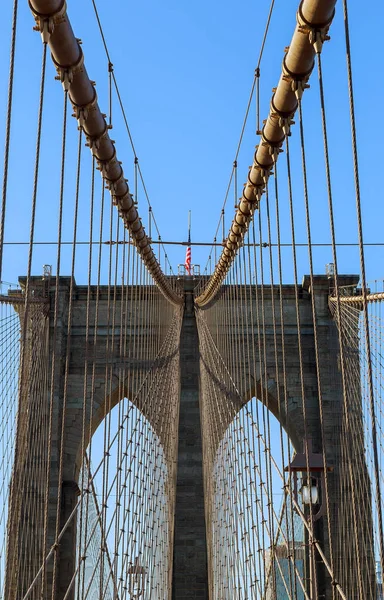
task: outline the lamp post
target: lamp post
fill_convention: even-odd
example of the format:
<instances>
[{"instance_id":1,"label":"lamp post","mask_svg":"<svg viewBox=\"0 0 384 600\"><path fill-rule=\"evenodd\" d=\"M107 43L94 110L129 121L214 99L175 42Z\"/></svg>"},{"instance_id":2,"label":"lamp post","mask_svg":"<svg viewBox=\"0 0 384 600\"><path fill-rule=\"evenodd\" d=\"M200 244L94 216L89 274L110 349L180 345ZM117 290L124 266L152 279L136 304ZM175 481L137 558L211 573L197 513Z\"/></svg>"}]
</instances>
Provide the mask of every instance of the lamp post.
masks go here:
<instances>
[{"instance_id":1,"label":"lamp post","mask_svg":"<svg viewBox=\"0 0 384 600\"><path fill-rule=\"evenodd\" d=\"M140 565L138 556L136 557L134 563L127 569L128 589L129 595L132 600L137 599L143 596L145 591L146 570Z\"/></svg>"},{"instance_id":2,"label":"lamp post","mask_svg":"<svg viewBox=\"0 0 384 600\"><path fill-rule=\"evenodd\" d=\"M333 467L325 466L322 454L313 452L311 439L307 439L304 444L304 453L296 453L291 463L284 469L291 474L293 485L293 497L297 504L299 504L299 493L305 508L305 512L309 517L312 534L314 534L314 524L325 514L325 504L323 496L323 491L325 484L325 480L324 475L325 471L332 471ZM309 563L310 579L310 587L309 591L311 600L317 600L318 598L316 581L317 577L315 555L313 544L310 551ZM299 488L299 473L301 476L301 484ZM305 451L307 446L307 454Z\"/></svg>"}]
</instances>

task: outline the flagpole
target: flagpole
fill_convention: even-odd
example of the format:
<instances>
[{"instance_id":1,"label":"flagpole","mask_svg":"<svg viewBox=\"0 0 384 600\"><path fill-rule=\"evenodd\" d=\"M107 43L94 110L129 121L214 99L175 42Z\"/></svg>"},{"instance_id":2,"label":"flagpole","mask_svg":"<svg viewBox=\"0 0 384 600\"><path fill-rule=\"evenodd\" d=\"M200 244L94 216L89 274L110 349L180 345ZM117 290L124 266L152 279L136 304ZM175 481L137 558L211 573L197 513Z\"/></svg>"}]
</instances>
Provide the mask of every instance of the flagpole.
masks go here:
<instances>
[{"instance_id":1,"label":"flagpole","mask_svg":"<svg viewBox=\"0 0 384 600\"><path fill-rule=\"evenodd\" d=\"M188 242L186 254L185 265L186 273L191 276L191 223L191 210L189 210L188 217Z\"/></svg>"}]
</instances>

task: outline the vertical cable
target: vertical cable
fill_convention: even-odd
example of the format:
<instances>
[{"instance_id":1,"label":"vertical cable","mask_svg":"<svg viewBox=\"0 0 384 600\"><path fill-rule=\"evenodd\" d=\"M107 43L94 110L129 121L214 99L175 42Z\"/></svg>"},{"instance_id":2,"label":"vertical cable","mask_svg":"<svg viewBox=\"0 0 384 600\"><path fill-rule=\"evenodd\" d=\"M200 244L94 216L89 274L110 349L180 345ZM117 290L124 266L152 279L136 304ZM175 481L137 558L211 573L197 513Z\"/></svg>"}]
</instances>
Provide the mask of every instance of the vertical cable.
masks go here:
<instances>
[{"instance_id":1,"label":"vertical cable","mask_svg":"<svg viewBox=\"0 0 384 600\"><path fill-rule=\"evenodd\" d=\"M13 7L10 59L6 116L5 141L3 176L2 191L1 213L0 226L0 283L2 279L3 254L4 232L5 220L8 183L8 176L11 126L13 102L14 78L15 52L17 28L18 4L18 0L14 0Z\"/></svg>"},{"instance_id":2,"label":"vertical cable","mask_svg":"<svg viewBox=\"0 0 384 600\"><path fill-rule=\"evenodd\" d=\"M350 118L352 141L353 164L358 232L361 277L365 339L368 361L367 365L368 369L368 388L370 404L374 466L376 505L378 514L380 561L382 574L384 571L384 538L383 527L382 498L380 480L380 473L377 443L377 430L375 402L373 392L373 384L371 350L370 335L367 302L367 287L365 265L362 219L359 172L356 131L352 69L349 28L348 7L347 1L343 0L346 52L347 71L348 77L348 86L350 109ZM323 95L321 71L321 58L319 53L318 56L319 77L321 89L321 97L323 103Z\"/></svg>"}]
</instances>

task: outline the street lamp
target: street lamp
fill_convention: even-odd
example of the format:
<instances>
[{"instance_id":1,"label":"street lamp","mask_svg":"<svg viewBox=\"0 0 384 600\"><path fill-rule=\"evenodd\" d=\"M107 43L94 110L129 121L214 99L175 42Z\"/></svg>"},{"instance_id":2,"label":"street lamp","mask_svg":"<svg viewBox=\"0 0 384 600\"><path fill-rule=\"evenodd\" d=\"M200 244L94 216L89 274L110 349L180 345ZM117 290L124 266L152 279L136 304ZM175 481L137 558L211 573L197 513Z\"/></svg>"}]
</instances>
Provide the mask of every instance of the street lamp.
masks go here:
<instances>
[{"instance_id":1,"label":"street lamp","mask_svg":"<svg viewBox=\"0 0 384 600\"><path fill-rule=\"evenodd\" d=\"M305 444L303 453L296 453L292 461L289 466L285 467L285 471L292 474L293 484L293 495L296 502L299 503L299 492L301 495L304 505L312 505L312 520L316 521L324 514L325 506L322 491L324 487L324 475L325 471L332 471L334 467L324 466L323 455L319 453L314 453L312 449L312 440L308 439L306 442L308 454L305 453ZM302 482L300 490L298 484L298 475L301 474Z\"/></svg>"},{"instance_id":2,"label":"street lamp","mask_svg":"<svg viewBox=\"0 0 384 600\"><path fill-rule=\"evenodd\" d=\"M144 595L145 589L146 570L140 565L138 556L136 557L134 563L127 569L128 585L128 591L131 599L137 599Z\"/></svg>"},{"instance_id":3,"label":"street lamp","mask_svg":"<svg viewBox=\"0 0 384 600\"><path fill-rule=\"evenodd\" d=\"M322 454L312 452L312 439L307 439L304 443L303 453L296 453L292 461L284 470L291 474L293 482L293 496L296 503L299 504L299 495L300 493L304 507L309 507L305 512L309 517L311 527L312 535L314 534L314 523L320 519L324 514L325 510L325 504L323 496L323 491L325 483L324 473L333 470L333 467L325 466ZM315 550L312 544L309 559L310 585L310 599L315 600L318 598L317 589L317 579L315 555ZM298 481L299 473L301 476L301 486L299 490ZM307 453L304 451L307 446Z\"/></svg>"}]
</instances>

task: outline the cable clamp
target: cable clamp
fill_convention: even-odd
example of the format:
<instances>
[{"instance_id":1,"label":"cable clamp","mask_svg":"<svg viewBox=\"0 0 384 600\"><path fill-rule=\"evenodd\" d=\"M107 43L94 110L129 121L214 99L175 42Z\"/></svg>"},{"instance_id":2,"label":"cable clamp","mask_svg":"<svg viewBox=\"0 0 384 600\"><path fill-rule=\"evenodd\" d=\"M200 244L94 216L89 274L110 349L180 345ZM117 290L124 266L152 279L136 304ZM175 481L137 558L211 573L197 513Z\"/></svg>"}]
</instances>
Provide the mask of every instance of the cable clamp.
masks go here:
<instances>
[{"instance_id":1,"label":"cable clamp","mask_svg":"<svg viewBox=\"0 0 384 600\"><path fill-rule=\"evenodd\" d=\"M291 82L291 89L295 94L298 101L301 99L304 90L310 87L308 83L309 78L312 71L314 67L314 60L311 65L307 70L300 73L293 72L288 68L286 60L288 55L286 54L283 60L282 70L283 72L283 79L288 82Z\"/></svg>"},{"instance_id":2,"label":"cable clamp","mask_svg":"<svg viewBox=\"0 0 384 600\"><path fill-rule=\"evenodd\" d=\"M314 47L316 54L321 54L323 43L329 40L328 31L335 14L335 8L334 8L330 17L325 23L312 23L306 20L303 14L302 8L303 6L303 0L301 1L297 14L298 28L300 32L308 35L310 43Z\"/></svg>"},{"instance_id":3,"label":"cable clamp","mask_svg":"<svg viewBox=\"0 0 384 600\"><path fill-rule=\"evenodd\" d=\"M327 30L322 29L324 30L311 30L309 33L309 40L310 42L313 46L315 50L316 54L320 54L322 50L323 44L325 41L329 41L330 40L330 36L326 33Z\"/></svg>"},{"instance_id":4,"label":"cable clamp","mask_svg":"<svg viewBox=\"0 0 384 600\"><path fill-rule=\"evenodd\" d=\"M255 157L255 163L256 163L255 167L260 173L260 175L264 183L263 188L267 185L268 180L271 174L273 174L271 168L272 170L272 165L269 167L265 167L259 163L257 161Z\"/></svg>"},{"instance_id":5,"label":"cable clamp","mask_svg":"<svg viewBox=\"0 0 384 600\"><path fill-rule=\"evenodd\" d=\"M58 75L54 78L57 80L61 82L64 90L68 93L71 84L73 80L73 73L72 69L58 69Z\"/></svg>"},{"instance_id":6,"label":"cable clamp","mask_svg":"<svg viewBox=\"0 0 384 600\"><path fill-rule=\"evenodd\" d=\"M291 135L291 125L295 124L295 121L290 117L287 118L283 117L279 117L279 125L283 131L286 137Z\"/></svg>"},{"instance_id":7,"label":"cable clamp","mask_svg":"<svg viewBox=\"0 0 384 600\"><path fill-rule=\"evenodd\" d=\"M279 148L283 144L285 137L286 136L283 136L278 140L273 141L268 139L265 133L265 124L263 127L261 137L262 135L262 141L263 145L267 144L268 146Z\"/></svg>"},{"instance_id":8,"label":"cable clamp","mask_svg":"<svg viewBox=\"0 0 384 600\"><path fill-rule=\"evenodd\" d=\"M303 80L297 80L293 79L291 83L291 88L295 95L298 101L300 101L302 97L304 90L309 88L311 86L308 84Z\"/></svg>"},{"instance_id":9,"label":"cable clamp","mask_svg":"<svg viewBox=\"0 0 384 600\"><path fill-rule=\"evenodd\" d=\"M122 174L121 174L118 179L114 180L115 181L107 180L106 184L107 190L108 188L113 198L113 202L116 206L118 204L119 198L123 197L125 194L121 195L123 194L118 195L118 187L120 183L124 178Z\"/></svg>"},{"instance_id":10,"label":"cable clamp","mask_svg":"<svg viewBox=\"0 0 384 600\"><path fill-rule=\"evenodd\" d=\"M96 91L93 87L94 91L94 97L92 101L84 105L77 105L72 99L69 92L69 99L71 103L73 108L73 112L72 116L77 119L78 123L78 128L85 130L86 122L91 112L95 110L95 107L97 103L97 96Z\"/></svg>"},{"instance_id":11,"label":"cable clamp","mask_svg":"<svg viewBox=\"0 0 384 600\"><path fill-rule=\"evenodd\" d=\"M262 145L268 147L268 153L272 158L273 162L276 163L278 156L282 151L281 146L285 138L285 134L283 137L283 141L280 140L276 142L270 142L265 136L263 132L262 141Z\"/></svg>"},{"instance_id":12,"label":"cable clamp","mask_svg":"<svg viewBox=\"0 0 384 600\"><path fill-rule=\"evenodd\" d=\"M89 111L87 107L75 107L74 114L74 115L78 122L78 128L80 129L84 129L85 123L88 118L89 114Z\"/></svg>"},{"instance_id":13,"label":"cable clamp","mask_svg":"<svg viewBox=\"0 0 384 600\"><path fill-rule=\"evenodd\" d=\"M106 181L105 187L109 190L112 196L114 206L116 203L116 186L115 182L111 181Z\"/></svg>"},{"instance_id":14,"label":"cable clamp","mask_svg":"<svg viewBox=\"0 0 384 600\"><path fill-rule=\"evenodd\" d=\"M87 141L85 145L89 147L94 155L99 149L101 140L105 139L108 135L108 127L106 123L105 124L104 131L100 135L96 137L92 137L87 135L86 136ZM115 157L116 153L115 146L113 146L114 150L113 156L109 159L102 163L108 166ZM111 140L111 141L113 145L113 140Z\"/></svg>"},{"instance_id":15,"label":"cable clamp","mask_svg":"<svg viewBox=\"0 0 384 600\"><path fill-rule=\"evenodd\" d=\"M33 29L40 32L42 39L43 43L49 44L48 43L56 25L57 25L65 21L66 9L66 4L65 0L62 1L56 12L49 14L43 14L36 11L31 2L31 0L28 0L29 7L35 19L36 25Z\"/></svg>"},{"instance_id":16,"label":"cable clamp","mask_svg":"<svg viewBox=\"0 0 384 600\"><path fill-rule=\"evenodd\" d=\"M52 54L51 57L55 67L58 74L54 79L61 81L62 84L65 91L69 91L69 88L73 80L74 74L83 70L84 56L80 44L79 40L77 39L79 53L79 57L75 63L71 65L60 65L54 58Z\"/></svg>"},{"instance_id":17,"label":"cable clamp","mask_svg":"<svg viewBox=\"0 0 384 600\"><path fill-rule=\"evenodd\" d=\"M44 44L48 44L51 36L54 30L54 19L51 17L45 19L35 16L36 23L37 23L35 27L33 27L34 31L39 31L41 35L42 41Z\"/></svg>"},{"instance_id":18,"label":"cable clamp","mask_svg":"<svg viewBox=\"0 0 384 600\"><path fill-rule=\"evenodd\" d=\"M265 190L265 187L260 185L254 187L254 194L256 198L257 202L258 206Z\"/></svg>"},{"instance_id":19,"label":"cable clamp","mask_svg":"<svg viewBox=\"0 0 384 600\"><path fill-rule=\"evenodd\" d=\"M273 94L270 105L271 117L278 118L278 122L281 129L282 129L285 136L290 136L291 134L290 127L295 123L293 119L294 114L297 108L297 105L293 111L282 111L278 109L275 105L274 100L275 94ZM291 76L289 79L292 80Z\"/></svg>"},{"instance_id":20,"label":"cable clamp","mask_svg":"<svg viewBox=\"0 0 384 600\"><path fill-rule=\"evenodd\" d=\"M278 158L279 154L283 152L283 149L273 146L269 146L269 153L272 157L274 163L276 163Z\"/></svg>"},{"instance_id":21,"label":"cable clamp","mask_svg":"<svg viewBox=\"0 0 384 600\"><path fill-rule=\"evenodd\" d=\"M244 218L248 219L250 214L251 214L252 208L252 202L243 196L240 200L240 202L235 207ZM242 209L242 204L245 205Z\"/></svg>"},{"instance_id":22,"label":"cable clamp","mask_svg":"<svg viewBox=\"0 0 384 600\"><path fill-rule=\"evenodd\" d=\"M254 154L254 164L252 165L252 169L255 169L259 171L262 178L263 178L265 185L268 180L269 176L270 175L274 173L272 173L273 163L265 165L260 163L257 158L257 154L258 148L260 146L256 146L256 150ZM253 186L257 185L250 179L250 177L251 169L248 174L248 179L249 183Z\"/></svg>"}]
</instances>

